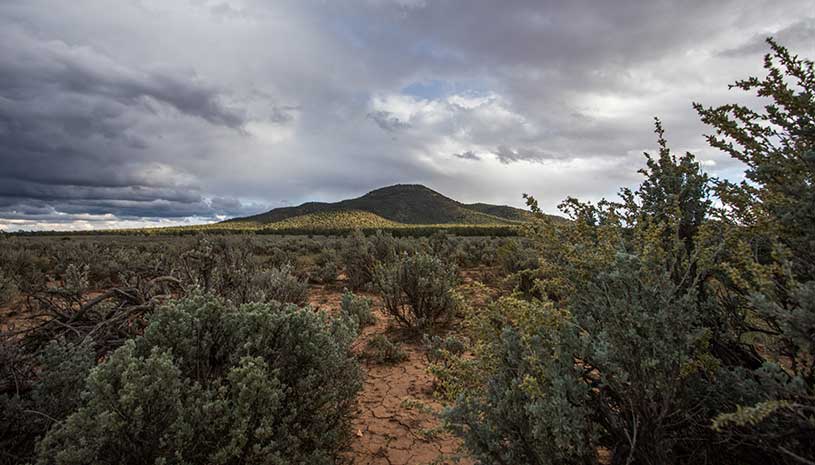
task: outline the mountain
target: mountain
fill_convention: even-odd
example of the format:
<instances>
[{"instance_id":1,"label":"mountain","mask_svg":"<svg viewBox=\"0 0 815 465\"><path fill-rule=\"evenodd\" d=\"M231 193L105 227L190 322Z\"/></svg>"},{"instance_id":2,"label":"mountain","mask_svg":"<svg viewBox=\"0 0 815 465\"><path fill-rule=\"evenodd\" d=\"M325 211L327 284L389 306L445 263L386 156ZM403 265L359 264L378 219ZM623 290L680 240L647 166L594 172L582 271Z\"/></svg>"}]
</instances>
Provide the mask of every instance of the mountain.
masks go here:
<instances>
[{"instance_id":1,"label":"mountain","mask_svg":"<svg viewBox=\"0 0 815 465\"><path fill-rule=\"evenodd\" d=\"M513 221L523 222L528 221L534 216L531 212L513 207L502 205L495 205L482 203L464 204L466 208L485 214Z\"/></svg>"},{"instance_id":2,"label":"mountain","mask_svg":"<svg viewBox=\"0 0 815 465\"><path fill-rule=\"evenodd\" d=\"M256 215L228 220L223 223L239 223L257 225L267 225L283 222L294 224L312 224L329 221L337 221L338 214L343 213L338 218L363 218L367 222L379 224L460 224L481 225L512 224L528 220L531 213L517 208L482 203L464 204L452 199L422 185L395 185L374 190L358 198L345 200L333 203L309 202L298 206L278 208Z\"/></svg>"}]
</instances>

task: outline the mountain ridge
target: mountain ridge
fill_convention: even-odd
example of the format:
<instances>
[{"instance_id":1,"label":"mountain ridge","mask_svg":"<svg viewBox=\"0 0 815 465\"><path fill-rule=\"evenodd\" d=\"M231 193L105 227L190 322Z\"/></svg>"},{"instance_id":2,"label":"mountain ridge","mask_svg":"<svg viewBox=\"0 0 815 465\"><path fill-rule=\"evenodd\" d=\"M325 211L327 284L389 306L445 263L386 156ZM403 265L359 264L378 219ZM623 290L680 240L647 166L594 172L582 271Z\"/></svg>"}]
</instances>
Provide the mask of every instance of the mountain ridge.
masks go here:
<instances>
[{"instance_id":1,"label":"mountain ridge","mask_svg":"<svg viewBox=\"0 0 815 465\"><path fill-rule=\"evenodd\" d=\"M463 204L421 184L397 184L372 190L360 197L333 202L307 202L297 206L276 208L260 214L226 220L221 223L242 223L260 225L272 224L307 215L357 211L370 213L389 221L404 224L469 224L476 225L517 224L531 219L531 213L525 210L504 205L495 205L484 203Z\"/></svg>"}]
</instances>

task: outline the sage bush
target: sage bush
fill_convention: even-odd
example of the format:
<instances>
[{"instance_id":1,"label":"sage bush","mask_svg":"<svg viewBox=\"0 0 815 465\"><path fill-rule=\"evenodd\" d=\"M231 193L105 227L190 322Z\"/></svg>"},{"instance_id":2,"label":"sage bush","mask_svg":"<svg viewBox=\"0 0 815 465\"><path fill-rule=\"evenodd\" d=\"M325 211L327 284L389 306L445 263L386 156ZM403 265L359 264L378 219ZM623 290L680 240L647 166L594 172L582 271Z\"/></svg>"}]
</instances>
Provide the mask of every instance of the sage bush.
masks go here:
<instances>
[{"instance_id":1,"label":"sage bush","mask_svg":"<svg viewBox=\"0 0 815 465\"><path fill-rule=\"evenodd\" d=\"M382 296L385 310L400 324L409 329L430 329L452 317L456 309L458 301L454 293L454 287L458 281L456 265L446 263L432 255L420 253L409 256L404 256L391 263L379 264L375 270L374 279L375 288Z\"/></svg>"},{"instance_id":2,"label":"sage bush","mask_svg":"<svg viewBox=\"0 0 815 465\"><path fill-rule=\"evenodd\" d=\"M276 302L247 304L231 309L220 299L204 295L195 295L164 307L152 315L144 335L129 341L88 374L79 408L63 422L55 425L38 445L38 464L182 464L235 464L242 463L300 464L331 463L348 439L349 424L361 378L349 346L356 335L354 323L345 318L331 319L326 314Z\"/></svg>"}]
</instances>

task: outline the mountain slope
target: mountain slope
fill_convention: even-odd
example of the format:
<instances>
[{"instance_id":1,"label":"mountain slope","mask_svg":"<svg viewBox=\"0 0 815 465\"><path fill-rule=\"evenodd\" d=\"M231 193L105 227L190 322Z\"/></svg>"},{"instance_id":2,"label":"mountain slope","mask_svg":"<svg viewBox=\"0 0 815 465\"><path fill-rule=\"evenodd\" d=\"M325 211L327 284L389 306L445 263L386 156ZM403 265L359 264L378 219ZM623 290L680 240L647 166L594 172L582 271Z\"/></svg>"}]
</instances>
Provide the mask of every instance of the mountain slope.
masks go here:
<instances>
[{"instance_id":1,"label":"mountain slope","mask_svg":"<svg viewBox=\"0 0 815 465\"><path fill-rule=\"evenodd\" d=\"M400 224L383 218L370 212L353 210L343 210L341 211L323 212L311 213L304 215L288 218L284 220L265 225L264 228L281 229L324 229L341 228L351 225L360 228L389 228L401 226Z\"/></svg>"},{"instance_id":2,"label":"mountain slope","mask_svg":"<svg viewBox=\"0 0 815 465\"><path fill-rule=\"evenodd\" d=\"M534 216L531 212L513 207L501 205L495 205L483 203L475 203L473 204L465 204L464 207L485 214L513 221L523 222L531 220Z\"/></svg>"},{"instance_id":3,"label":"mountain slope","mask_svg":"<svg viewBox=\"0 0 815 465\"><path fill-rule=\"evenodd\" d=\"M386 220L404 224L513 224L527 219L528 212L516 208L479 203L467 205L454 200L422 185L395 185L374 190L358 198L345 200L334 203L310 202L294 207L277 208L265 213L248 217L231 219L226 221L259 225L279 222L297 217L322 213L355 211L372 213Z\"/></svg>"}]
</instances>

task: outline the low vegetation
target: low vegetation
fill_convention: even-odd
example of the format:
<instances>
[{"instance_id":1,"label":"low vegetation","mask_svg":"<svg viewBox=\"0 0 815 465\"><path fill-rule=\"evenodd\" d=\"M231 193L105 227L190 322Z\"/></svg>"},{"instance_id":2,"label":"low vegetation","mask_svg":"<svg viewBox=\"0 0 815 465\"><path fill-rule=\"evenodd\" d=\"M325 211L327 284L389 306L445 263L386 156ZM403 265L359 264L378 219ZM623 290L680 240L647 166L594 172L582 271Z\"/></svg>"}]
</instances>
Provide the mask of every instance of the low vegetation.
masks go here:
<instances>
[{"instance_id":1,"label":"low vegetation","mask_svg":"<svg viewBox=\"0 0 815 465\"><path fill-rule=\"evenodd\" d=\"M61 423L56 424L38 445L37 464L135 463L332 463L336 453L348 438L348 423L360 382L356 364L349 351L356 327L345 320L329 320L326 315L278 303L248 304L232 309L217 299L196 295L162 308L153 314L143 336L128 341L89 373L78 408Z\"/></svg>"},{"instance_id":2,"label":"low vegetation","mask_svg":"<svg viewBox=\"0 0 815 465\"><path fill-rule=\"evenodd\" d=\"M401 256L432 253L433 246L428 238L399 238L383 232L369 236L357 232L346 237L287 237L250 235L25 237L0 234L0 268L7 291L0 309L0 463L125 463L141 461L200 463L235 463L236 449L248 443L279 463L307 463L329 461L339 453L348 438L349 405L360 382L353 367L356 356L349 353L336 361L344 372L332 372L332 353L349 349L347 342L359 328L375 323L372 297L348 292L341 299L339 312L330 316L305 307L309 280L338 293L350 284L359 263L372 273L360 285L370 288L373 270L377 264L391 263ZM508 239L443 236L444 248L463 262L476 263ZM263 415L253 425L238 425L239 417L255 407L240 406L242 396L231 383L255 382L260 391L286 399L285 409L262 398L251 400ZM315 418L297 403L314 396L312 381L334 397L319 411L333 423L309 427ZM374 360L398 364L403 352L396 344L373 344ZM273 446L265 442L269 420L282 429L296 417L301 433L268 430L286 440ZM207 447L190 448L190 434L208 438ZM204 406L210 413L225 409L236 413L218 413L218 420L205 418ZM158 393L171 393L178 402L167 406ZM248 334L266 337L257 349ZM152 445L134 454L134 441ZM348 389L339 393L332 390L335 381ZM330 269L325 278L315 278L321 269ZM115 418L114 411L128 412L127 418ZM211 363L209 375L196 372ZM318 433L323 443L306 438ZM300 347L293 352L282 347Z\"/></svg>"},{"instance_id":3,"label":"low vegetation","mask_svg":"<svg viewBox=\"0 0 815 465\"><path fill-rule=\"evenodd\" d=\"M456 310L458 301L453 291L458 279L455 267L447 264L437 257L425 253L409 256L404 256L394 262L378 265L374 274L375 289L382 295L384 309L400 324L411 330L428 331L451 318Z\"/></svg>"},{"instance_id":4,"label":"low vegetation","mask_svg":"<svg viewBox=\"0 0 815 465\"><path fill-rule=\"evenodd\" d=\"M346 290L343 294L340 308L342 312L355 322L361 328L374 324L377 321L372 309L372 303L370 299L358 296Z\"/></svg>"},{"instance_id":5,"label":"low vegetation","mask_svg":"<svg viewBox=\"0 0 815 465\"><path fill-rule=\"evenodd\" d=\"M407 359L407 354L401 348L398 343L395 343L386 336L381 334L377 334L367 342L363 356L374 363L381 364L397 364Z\"/></svg>"}]
</instances>

